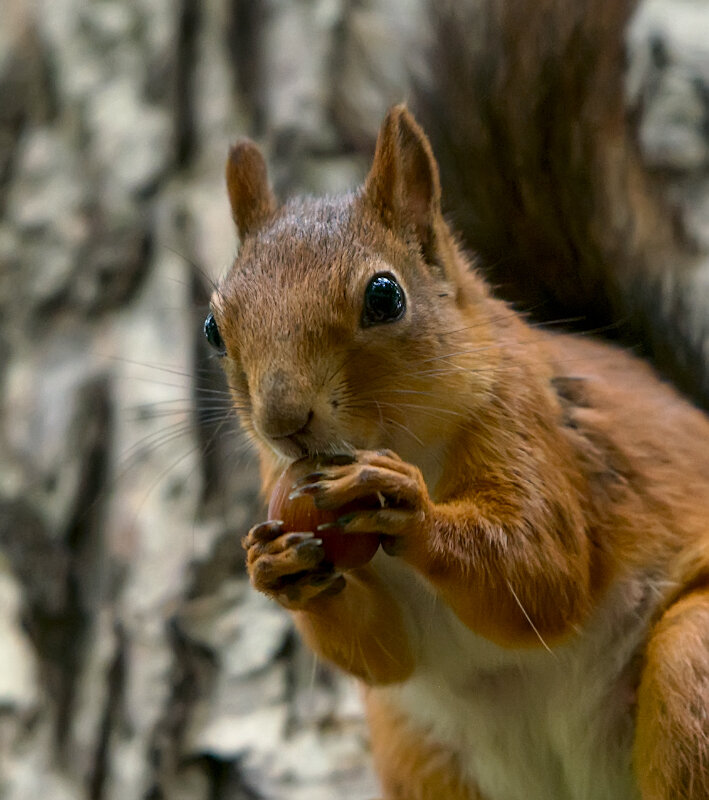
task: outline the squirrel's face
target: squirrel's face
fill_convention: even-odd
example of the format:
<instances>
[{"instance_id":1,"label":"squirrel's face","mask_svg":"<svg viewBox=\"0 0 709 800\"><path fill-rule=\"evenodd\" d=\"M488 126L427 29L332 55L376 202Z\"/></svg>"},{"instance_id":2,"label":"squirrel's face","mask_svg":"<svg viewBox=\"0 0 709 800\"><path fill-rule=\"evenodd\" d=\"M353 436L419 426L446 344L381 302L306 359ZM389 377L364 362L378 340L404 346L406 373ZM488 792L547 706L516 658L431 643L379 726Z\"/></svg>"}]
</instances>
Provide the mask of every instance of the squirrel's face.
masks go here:
<instances>
[{"instance_id":1,"label":"squirrel's face","mask_svg":"<svg viewBox=\"0 0 709 800\"><path fill-rule=\"evenodd\" d=\"M292 201L278 210L266 180L262 159L252 144L243 144L232 151L227 174L232 208L243 242L233 269L212 296L212 311L205 324L206 336L221 355L243 426L262 443L284 458L387 447L414 461L447 440L464 420L476 393L486 392L488 377L479 367L489 359L483 306L476 294L484 291L477 282L458 275L460 257L439 211L436 166L419 128L407 131L416 153L391 153L384 126L371 174L361 192L337 199ZM406 112L398 109L399 117L389 121L389 135L402 150L403 126L416 125ZM470 348L470 326L479 328L480 347ZM415 186L422 167L426 167L428 185ZM405 159L417 156L420 162L406 168ZM397 169L384 160L398 157ZM406 193L399 185L406 178Z\"/></svg>"}]
</instances>

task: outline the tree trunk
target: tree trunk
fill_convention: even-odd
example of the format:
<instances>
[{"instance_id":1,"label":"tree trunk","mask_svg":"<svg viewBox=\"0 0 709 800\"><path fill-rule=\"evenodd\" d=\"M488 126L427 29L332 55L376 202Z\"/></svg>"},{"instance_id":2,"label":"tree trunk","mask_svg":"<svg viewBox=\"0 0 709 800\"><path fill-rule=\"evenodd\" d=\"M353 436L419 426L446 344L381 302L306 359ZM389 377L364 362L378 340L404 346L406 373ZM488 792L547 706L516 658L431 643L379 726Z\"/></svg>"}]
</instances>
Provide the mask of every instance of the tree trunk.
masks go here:
<instances>
[{"instance_id":1,"label":"tree trunk","mask_svg":"<svg viewBox=\"0 0 709 800\"><path fill-rule=\"evenodd\" d=\"M355 186L364 176L385 107L431 85L428 50L431 26L422 0L350 2L346 0L103 0L5 0L0 28L0 392L0 797L9 800L159 800L360 800L377 795L357 686L316 661L299 643L286 614L248 588L239 539L264 513L254 462L233 420L223 378L201 334L212 282L228 268L237 245L221 176L228 143L245 134L264 145L279 194L337 191ZM683 274L683 323L707 353L707 254L709 250L709 11L693 0L643 0L632 16L625 104L638 129L640 161L649 172L662 172L665 196L692 237L694 266Z\"/></svg>"}]
</instances>

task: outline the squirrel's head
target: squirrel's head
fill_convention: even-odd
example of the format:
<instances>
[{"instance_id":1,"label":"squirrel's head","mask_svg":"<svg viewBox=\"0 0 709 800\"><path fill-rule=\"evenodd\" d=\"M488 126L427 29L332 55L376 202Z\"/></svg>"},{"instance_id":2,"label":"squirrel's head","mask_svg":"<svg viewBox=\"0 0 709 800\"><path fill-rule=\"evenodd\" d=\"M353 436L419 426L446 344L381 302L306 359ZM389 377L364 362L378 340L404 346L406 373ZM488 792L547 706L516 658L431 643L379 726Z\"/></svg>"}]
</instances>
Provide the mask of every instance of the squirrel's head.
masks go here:
<instances>
[{"instance_id":1,"label":"squirrel's head","mask_svg":"<svg viewBox=\"0 0 709 800\"><path fill-rule=\"evenodd\" d=\"M204 327L208 338L222 356L241 422L262 443L284 458L388 447L415 463L447 441L458 426L469 424L467 413L489 388L491 353L484 286L470 271L441 215L438 169L425 135L404 106L391 108L381 129L371 170L362 189L344 197L292 200L279 207L269 186L264 159L254 144L244 140L232 148L227 165L228 194L242 245L232 269L212 296L212 311Z\"/></svg>"}]
</instances>

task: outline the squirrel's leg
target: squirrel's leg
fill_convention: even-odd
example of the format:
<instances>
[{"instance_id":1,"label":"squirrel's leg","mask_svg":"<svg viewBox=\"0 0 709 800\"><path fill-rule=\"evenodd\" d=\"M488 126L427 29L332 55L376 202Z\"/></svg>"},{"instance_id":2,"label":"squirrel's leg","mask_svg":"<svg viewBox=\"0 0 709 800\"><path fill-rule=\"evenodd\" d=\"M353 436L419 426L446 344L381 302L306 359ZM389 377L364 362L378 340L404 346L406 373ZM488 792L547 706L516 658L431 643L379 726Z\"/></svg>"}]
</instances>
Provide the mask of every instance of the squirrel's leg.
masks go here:
<instances>
[{"instance_id":1,"label":"squirrel's leg","mask_svg":"<svg viewBox=\"0 0 709 800\"><path fill-rule=\"evenodd\" d=\"M383 546L388 553L402 559L427 579L464 623L478 633L504 646L547 645L574 630L591 606L591 546L578 514L562 504L574 494L568 490L557 503L528 502L524 508L517 483L496 479L486 487L478 480L474 495L439 504L432 501L420 470L389 451L359 451L356 463L323 467L314 482L299 487L299 493L312 496L317 506L331 510L376 494L385 499L385 508L346 513L337 522L338 527L351 534L376 532L384 535Z\"/></svg>"},{"instance_id":2,"label":"squirrel's leg","mask_svg":"<svg viewBox=\"0 0 709 800\"><path fill-rule=\"evenodd\" d=\"M475 787L463 779L455 756L440 747L426 742L425 734L411 726L404 717L379 698L374 690L366 693L367 714L370 726L372 751L376 769L381 781L386 800L484 800Z\"/></svg>"},{"instance_id":3,"label":"squirrel's leg","mask_svg":"<svg viewBox=\"0 0 709 800\"><path fill-rule=\"evenodd\" d=\"M413 659L401 612L396 600L372 569L367 566L340 573L324 562L324 553L321 545L312 533L285 533L279 522L267 522L253 527L243 542L247 552L247 567L254 587L275 599L292 613L301 635L316 653L345 671L370 684L382 684L404 680L413 669Z\"/></svg>"},{"instance_id":4,"label":"squirrel's leg","mask_svg":"<svg viewBox=\"0 0 709 800\"><path fill-rule=\"evenodd\" d=\"M634 756L636 772L643 800L704 800L709 797L709 587L682 597L667 610L653 630L646 654L646 661L639 690L636 735Z\"/></svg>"},{"instance_id":5,"label":"squirrel's leg","mask_svg":"<svg viewBox=\"0 0 709 800\"><path fill-rule=\"evenodd\" d=\"M295 622L302 636L312 649L324 658L349 673L372 685L391 683L405 680L413 670L414 662L401 611L396 600L370 566L366 566L344 573L345 586L341 592L318 597L302 609L294 613Z\"/></svg>"}]
</instances>

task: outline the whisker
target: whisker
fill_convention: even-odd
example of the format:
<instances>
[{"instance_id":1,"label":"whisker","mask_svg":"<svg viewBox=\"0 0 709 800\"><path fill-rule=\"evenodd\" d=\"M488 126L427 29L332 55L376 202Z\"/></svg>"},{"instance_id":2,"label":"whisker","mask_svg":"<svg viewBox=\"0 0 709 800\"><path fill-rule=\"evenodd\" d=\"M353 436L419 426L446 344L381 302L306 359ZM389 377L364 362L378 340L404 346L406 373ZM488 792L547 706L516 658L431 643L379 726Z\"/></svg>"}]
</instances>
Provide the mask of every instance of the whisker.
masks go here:
<instances>
[{"instance_id":1,"label":"whisker","mask_svg":"<svg viewBox=\"0 0 709 800\"><path fill-rule=\"evenodd\" d=\"M143 507L156 487L160 484L167 474L172 471L184 461L199 450L199 445L195 444L185 453L159 473L155 479L146 488L144 497L135 509L134 519L137 519L140 511ZM188 473L191 475L193 470Z\"/></svg>"},{"instance_id":2,"label":"whisker","mask_svg":"<svg viewBox=\"0 0 709 800\"><path fill-rule=\"evenodd\" d=\"M401 423L396 420L390 418L384 417L384 420L388 423L396 426L405 432L413 438L419 444L423 447L424 445L423 441L407 426Z\"/></svg>"},{"instance_id":3,"label":"whisker","mask_svg":"<svg viewBox=\"0 0 709 800\"><path fill-rule=\"evenodd\" d=\"M557 656L551 649L546 642L537 628L521 602L510 581L508 579L506 582L513 597L533 631L544 648L548 652L552 655Z\"/></svg>"},{"instance_id":4,"label":"whisker","mask_svg":"<svg viewBox=\"0 0 709 800\"><path fill-rule=\"evenodd\" d=\"M497 342L481 347L465 349L444 354L420 360L418 363L423 364L445 359L452 358L461 355L475 354L488 351L492 349L499 349L500 345Z\"/></svg>"},{"instance_id":5,"label":"whisker","mask_svg":"<svg viewBox=\"0 0 709 800\"><path fill-rule=\"evenodd\" d=\"M133 460L139 458L142 453L155 451L171 440L185 435L194 429L194 421L191 420L183 423L176 423L166 428L162 428L143 437L138 441L133 444L125 451L119 454L120 461L128 460L134 463Z\"/></svg>"},{"instance_id":6,"label":"whisker","mask_svg":"<svg viewBox=\"0 0 709 800\"><path fill-rule=\"evenodd\" d=\"M456 428L461 431L474 433L476 429L469 415L449 409L444 409L430 408L426 406L408 406L415 409L420 413L442 422L450 422L452 416L457 417ZM351 404L348 408L364 410L369 406L374 405L378 408L380 415L382 414L381 408L399 410L403 408L408 408L406 404L396 404L377 401L364 401L358 404ZM402 424L388 416L380 418L395 424ZM372 419L363 414L362 418Z\"/></svg>"},{"instance_id":7,"label":"whisker","mask_svg":"<svg viewBox=\"0 0 709 800\"><path fill-rule=\"evenodd\" d=\"M436 414L437 418L443 419L442 414L446 414L465 419L468 415L455 410L408 403L390 403L382 400L370 401L365 400L364 403L375 403L379 408L380 406L397 410L402 409L414 409L426 413Z\"/></svg>"},{"instance_id":8,"label":"whisker","mask_svg":"<svg viewBox=\"0 0 709 800\"><path fill-rule=\"evenodd\" d=\"M343 360L327 378L325 382L328 383L334 379L355 356L359 354L362 350L364 346L361 346L348 353Z\"/></svg>"},{"instance_id":9,"label":"whisker","mask_svg":"<svg viewBox=\"0 0 709 800\"><path fill-rule=\"evenodd\" d=\"M415 395L435 397L440 397L439 393L434 392L430 391L411 389L386 389L386 394L410 394Z\"/></svg>"},{"instance_id":10,"label":"whisker","mask_svg":"<svg viewBox=\"0 0 709 800\"><path fill-rule=\"evenodd\" d=\"M130 375L124 377L126 380L137 381L143 383L149 383L153 385L171 388L183 389L187 388L185 384L172 383L165 381L159 381L154 378ZM193 391L198 394L216 395L223 397L231 397L230 393L222 389L215 389L204 387L194 387Z\"/></svg>"},{"instance_id":11,"label":"whisker","mask_svg":"<svg viewBox=\"0 0 709 800\"><path fill-rule=\"evenodd\" d=\"M229 412L233 411L233 406L229 403L212 403L210 404L198 404L182 405L178 407L165 407L161 404L150 404L127 407L121 409L123 413L132 415L132 421L143 421L145 422L162 417L193 414L200 416L206 412L216 411Z\"/></svg>"},{"instance_id":12,"label":"whisker","mask_svg":"<svg viewBox=\"0 0 709 800\"><path fill-rule=\"evenodd\" d=\"M104 356L107 360L114 361L133 366L142 367L160 372L176 375L183 377L192 377L191 372L186 372L174 367L146 362L142 362L115 355Z\"/></svg>"},{"instance_id":13,"label":"whisker","mask_svg":"<svg viewBox=\"0 0 709 800\"><path fill-rule=\"evenodd\" d=\"M180 258L202 276L212 289L214 291L218 293L220 292L219 286L211 276L191 258L184 253L181 252L171 245L163 241L158 241L159 246L171 252Z\"/></svg>"},{"instance_id":14,"label":"whisker","mask_svg":"<svg viewBox=\"0 0 709 800\"><path fill-rule=\"evenodd\" d=\"M169 442L196 429L199 423L212 424L218 421L236 421L234 416L230 413L226 414L224 409L220 409L198 420L194 418L195 409L191 408L188 415L189 418L183 422L178 422L147 434L136 442L126 451L119 455L120 460L132 459L139 456L142 451L152 452ZM240 433L238 427L235 432Z\"/></svg>"}]
</instances>

